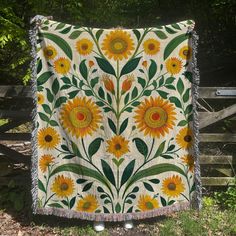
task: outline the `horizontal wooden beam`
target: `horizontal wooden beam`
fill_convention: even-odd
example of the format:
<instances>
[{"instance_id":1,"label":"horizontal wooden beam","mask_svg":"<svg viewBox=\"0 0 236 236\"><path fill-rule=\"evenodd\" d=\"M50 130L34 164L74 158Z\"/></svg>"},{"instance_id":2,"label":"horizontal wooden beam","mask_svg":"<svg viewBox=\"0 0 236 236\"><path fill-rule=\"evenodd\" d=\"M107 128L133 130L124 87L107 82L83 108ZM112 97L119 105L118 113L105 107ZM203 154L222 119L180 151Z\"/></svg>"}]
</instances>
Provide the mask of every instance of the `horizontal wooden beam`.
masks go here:
<instances>
[{"instance_id":1,"label":"horizontal wooden beam","mask_svg":"<svg viewBox=\"0 0 236 236\"><path fill-rule=\"evenodd\" d=\"M235 184L234 179L234 177L201 177L202 185L205 186L222 186L233 185Z\"/></svg>"},{"instance_id":2,"label":"horizontal wooden beam","mask_svg":"<svg viewBox=\"0 0 236 236\"><path fill-rule=\"evenodd\" d=\"M0 118L7 119L29 119L30 115L32 111L30 110L0 110Z\"/></svg>"},{"instance_id":3,"label":"horizontal wooden beam","mask_svg":"<svg viewBox=\"0 0 236 236\"><path fill-rule=\"evenodd\" d=\"M208 126L224 119L235 114L236 114L236 104L234 104L220 111L211 113L210 112L205 113L205 116L201 116L199 127L200 129L204 128Z\"/></svg>"},{"instance_id":4,"label":"horizontal wooden beam","mask_svg":"<svg viewBox=\"0 0 236 236\"><path fill-rule=\"evenodd\" d=\"M200 98L215 99L235 99L235 96L218 96L216 93L217 90L236 90L236 87L200 87L199 90L199 96Z\"/></svg>"},{"instance_id":5,"label":"horizontal wooden beam","mask_svg":"<svg viewBox=\"0 0 236 236\"><path fill-rule=\"evenodd\" d=\"M229 165L236 164L236 156L234 157L230 155L221 155L217 156L213 155L200 155L200 164L203 165L209 164L207 165L216 164L220 165L222 164Z\"/></svg>"},{"instance_id":6,"label":"horizontal wooden beam","mask_svg":"<svg viewBox=\"0 0 236 236\"><path fill-rule=\"evenodd\" d=\"M5 186L9 185L10 182L14 181L15 185L18 186L25 186L30 184L31 178L30 180L30 175L18 175L20 176L8 177L0 177L0 186Z\"/></svg>"},{"instance_id":7,"label":"horizontal wooden beam","mask_svg":"<svg viewBox=\"0 0 236 236\"><path fill-rule=\"evenodd\" d=\"M0 140L18 140L27 141L31 140L31 133L0 133Z\"/></svg>"},{"instance_id":8,"label":"horizontal wooden beam","mask_svg":"<svg viewBox=\"0 0 236 236\"><path fill-rule=\"evenodd\" d=\"M29 164L30 162L30 158L29 160L28 156L22 154L2 144L0 144L0 153L5 154L3 155L9 156L7 157L15 163L22 163Z\"/></svg>"},{"instance_id":9,"label":"horizontal wooden beam","mask_svg":"<svg viewBox=\"0 0 236 236\"><path fill-rule=\"evenodd\" d=\"M31 86L24 86L18 85L14 86L6 85L7 86L3 85L4 86L0 86L0 97L5 97L9 98L14 97L25 97L23 98L30 97L31 99L32 95L32 91L30 87Z\"/></svg>"},{"instance_id":10,"label":"horizontal wooden beam","mask_svg":"<svg viewBox=\"0 0 236 236\"><path fill-rule=\"evenodd\" d=\"M200 133L199 138L200 138L200 142L220 142L224 143L231 142L229 143L236 142L236 133Z\"/></svg>"}]
</instances>

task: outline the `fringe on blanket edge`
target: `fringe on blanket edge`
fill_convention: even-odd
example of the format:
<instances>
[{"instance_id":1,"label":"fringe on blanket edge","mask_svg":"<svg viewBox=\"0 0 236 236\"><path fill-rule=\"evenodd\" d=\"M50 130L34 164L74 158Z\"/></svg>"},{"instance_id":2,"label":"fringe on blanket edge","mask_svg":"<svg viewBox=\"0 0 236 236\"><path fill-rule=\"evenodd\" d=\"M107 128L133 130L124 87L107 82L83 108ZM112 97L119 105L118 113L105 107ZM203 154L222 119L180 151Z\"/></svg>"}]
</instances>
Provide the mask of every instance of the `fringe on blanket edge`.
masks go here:
<instances>
[{"instance_id":1,"label":"fringe on blanket edge","mask_svg":"<svg viewBox=\"0 0 236 236\"><path fill-rule=\"evenodd\" d=\"M33 214L55 215L57 216L69 218L77 218L86 220L101 221L122 221L134 219L136 220L169 214L175 211L179 211L187 209L190 207L190 202L178 203L158 209L150 211L133 213L111 214L103 213L105 214L95 213L78 212L70 210L55 208L38 208L37 204L38 188L38 163L37 140L37 32L38 24L46 17L38 15L31 19L31 28L29 32L29 37L31 45L31 56L32 58L30 66L31 70L31 89L33 97L33 109L31 114L31 118L33 122L33 128L31 136L32 157L31 164L31 182L32 208ZM194 175L196 187L195 193L191 202L191 206L198 209L201 209L201 199L202 195L201 188L200 167L199 160L199 150L198 146L199 142L199 125L197 107L198 91L198 87L200 79L196 56L197 52L198 36L193 29L189 29L188 33L192 34L192 41L193 57L192 61L193 79L193 96L194 122L193 126L194 132L194 142L195 176Z\"/></svg>"}]
</instances>

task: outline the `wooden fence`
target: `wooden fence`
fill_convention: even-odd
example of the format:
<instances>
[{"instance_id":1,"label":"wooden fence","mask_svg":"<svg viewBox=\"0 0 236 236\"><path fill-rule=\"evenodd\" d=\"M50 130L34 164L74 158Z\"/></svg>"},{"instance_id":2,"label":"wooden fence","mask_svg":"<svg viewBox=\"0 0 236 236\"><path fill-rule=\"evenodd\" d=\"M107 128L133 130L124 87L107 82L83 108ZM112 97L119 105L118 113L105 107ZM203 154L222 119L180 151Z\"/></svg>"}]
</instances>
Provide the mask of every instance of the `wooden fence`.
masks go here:
<instances>
[{"instance_id":1,"label":"wooden fence","mask_svg":"<svg viewBox=\"0 0 236 236\"><path fill-rule=\"evenodd\" d=\"M0 86L0 100L3 108L7 106L10 107L6 110L0 108L0 119L8 119L10 122L0 126L0 185L7 185L10 181L14 180L16 184L22 185L30 182L30 173L29 168L31 155L30 154L30 138L31 134L28 132L15 133L7 132L10 130L20 125L30 121L30 114L32 110L32 95L29 87L21 86ZM234 143L236 146L236 133L205 132L207 127L223 120L229 118L235 121L236 111L236 88L234 87L221 88L213 87L200 87L200 94L198 102L200 107L199 111L200 117L200 144L204 143ZM205 153L200 155L200 160L202 175L202 182L204 186L224 186L232 184L235 176L234 168L236 165L236 153L230 153L230 155L220 154L209 154ZM209 106L208 101L216 101L225 101L224 104L230 103L233 104L219 111L209 111L205 105ZM12 141L16 142L16 141L21 143L11 143ZM216 176L211 176L213 172Z\"/></svg>"}]
</instances>

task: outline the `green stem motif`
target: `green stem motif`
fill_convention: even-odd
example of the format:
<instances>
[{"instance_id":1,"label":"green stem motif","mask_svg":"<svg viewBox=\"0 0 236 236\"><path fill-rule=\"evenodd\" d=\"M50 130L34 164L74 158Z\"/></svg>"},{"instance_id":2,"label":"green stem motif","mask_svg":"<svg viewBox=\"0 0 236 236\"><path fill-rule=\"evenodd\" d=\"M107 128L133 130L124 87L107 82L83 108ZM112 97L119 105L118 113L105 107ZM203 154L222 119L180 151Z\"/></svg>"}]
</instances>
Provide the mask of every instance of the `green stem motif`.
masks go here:
<instances>
[{"instance_id":1,"label":"green stem motif","mask_svg":"<svg viewBox=\"0 0 236 236\"><path fill-rule=\"evenodd\" d=\"M120 78L119 71L119 60L117 60L117 74L116 78L117 84L117 95L116 99L117 105L117 112L116 110L117 116L116 115L117 121L117 136L119 133L119 124L120 116L119 111L120 107L119 109L120 101L120 87L119 82Z\"/></svg>"}]
</instances>

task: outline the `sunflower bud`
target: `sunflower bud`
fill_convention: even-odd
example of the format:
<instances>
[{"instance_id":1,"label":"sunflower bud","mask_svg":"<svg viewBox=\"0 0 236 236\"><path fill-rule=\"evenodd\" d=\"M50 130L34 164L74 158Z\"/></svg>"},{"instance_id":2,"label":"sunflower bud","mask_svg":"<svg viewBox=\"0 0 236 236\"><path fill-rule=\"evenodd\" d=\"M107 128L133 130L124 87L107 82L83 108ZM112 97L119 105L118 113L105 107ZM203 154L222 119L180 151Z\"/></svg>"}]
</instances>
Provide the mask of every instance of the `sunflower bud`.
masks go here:
<instances>
[{"instance_id":1,"label":"sunflower bud","mask_svg":"<svg viewBox=\"0 0 236 236\"><path fill-rule=\"evenodd\" d=\"M134 82L134 75L130 74L132 75L128 75L124 81L122 85L122 94L123 94L128 91L131 87L132 85L133 80Z\"/></svg>"},{"instance_id":2,"label":"sunflower bud","mask_svg":"<svg viewBox=\"0 0 236 236\"><path fill-rule=\"evenodd\" d=\"M146 69L147 66L147 61L143 61L142 64Z\"/></svg>"},{"instance_id":3,"label":"sunflower bud","mask_svg":"<svg viewBox=\"0 0 236 236\"><path fill-rule=\"evenodd\" d=\"M113 94L114 94L114 86L113 82L109 77L108 75L104 75L102 79L102 80L104 83L106 89Z\"/></svg>"},{"instance_id":4,"label":"sunflower bud","mask_svg":"<svg viewBox=\"0 0 236 236\"><path fill-rule=\"evenodd\" d=\"M91 68L94 64L94 62L93 61L89 61L89 67Z\"/></svg>"}]
</instances>

